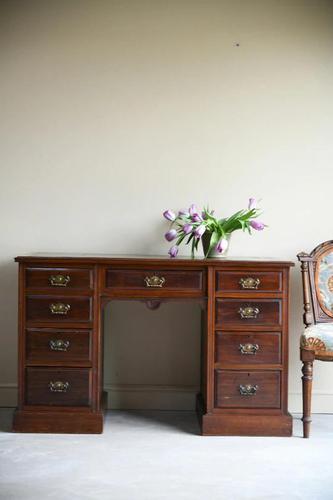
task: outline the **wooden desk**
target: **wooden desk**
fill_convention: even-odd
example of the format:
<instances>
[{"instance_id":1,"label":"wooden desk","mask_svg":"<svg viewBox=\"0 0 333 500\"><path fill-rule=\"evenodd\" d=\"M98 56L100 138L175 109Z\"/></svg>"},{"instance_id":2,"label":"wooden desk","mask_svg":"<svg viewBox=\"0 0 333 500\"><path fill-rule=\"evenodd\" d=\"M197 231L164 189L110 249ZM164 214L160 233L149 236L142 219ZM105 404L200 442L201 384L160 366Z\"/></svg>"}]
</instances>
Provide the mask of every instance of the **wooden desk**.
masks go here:
<instances>
[{"instance_id":1,"label":"wooden desk","mask_svg":"<svg viewBox=\"0 0 333 500\"><path fill-rule=\"evenodd\" d=\"M17 432L101 433L103 429L102 397L103 393L102 311L106 303L113 299L130 299L146 301L148 306L154 308L160 301L185 299L201 301L203 312L201 380L201 391L197 398L197 407L203 435L253 435L290 436L292 431L292 419L287 411L288 373L288 294L290 262L254 260L204 259L172 259L162 257L66 256L43 255L15 258L19 265L19 405L14 417L13 430Z\"/></svg>"}]
</instances>

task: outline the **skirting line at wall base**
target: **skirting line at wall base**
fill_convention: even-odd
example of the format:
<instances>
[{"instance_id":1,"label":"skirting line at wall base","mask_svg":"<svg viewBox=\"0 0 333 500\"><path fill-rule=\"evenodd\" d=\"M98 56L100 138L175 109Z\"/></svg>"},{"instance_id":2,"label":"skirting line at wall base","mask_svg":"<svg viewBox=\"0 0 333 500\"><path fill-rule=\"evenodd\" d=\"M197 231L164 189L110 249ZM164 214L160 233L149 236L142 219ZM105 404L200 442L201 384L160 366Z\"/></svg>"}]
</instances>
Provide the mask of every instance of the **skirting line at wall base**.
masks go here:
<instances>
[{"instance_id":1,"label":"skirting line at wall base","mask_svg":"<svg viewBox=\"0 0 333 500\"><path fill-rule=\"evenodd\" d=\"M122 385L106 384L104 389L107 393L107 408L112 409L129 409L152 410L195 410L195 398L198 391L198 387L192 386L174 386L152 385ZM322 393L314 392L312 399L312 409L313 413L333 413L333 393ZM17 385L13 383L0 384L0 407L15 407L17 403ZM301 393L289 393L289 411L292 413L301 413L302 409L302 398Z\"/></svg>"},{"instance_id":2,"label":"skirting line at wall base","mask_svg":"<svg viewBox=\"0 0 333 500\"><path fill-rule=\"evenodd\" d=\"M312 397L312 413L322 413L333 414L333 393L325 393L313 392ZM288 400L288 408L290 413L302 413L302 393L289 393Z\"/></svg>"},{"instance_id":3,"label":"skirting line at wall base","mask_svg":"<svg viewBox=\"0 0 333 500\"><path fill-rule=\"evenodd\" d=\"M104 388L108 395L107 406L110 409L131 409L154 410L195 410L195 400L196 396L199 391L199 387L191 386L174 386L152 385L119 385L107 384Z\"/></svg>"},{"instance_id":4,"label":"skirting line at wall base","mask_svg":"<svg viewBox=\"0 0 333 500\"><path fill-rule=\"evenodd\" d=\"M0 407L16 407L17 403L17 384L11 383L7 383L5 384L1 384L0 387Z\"/></svg>"}]
</instances>

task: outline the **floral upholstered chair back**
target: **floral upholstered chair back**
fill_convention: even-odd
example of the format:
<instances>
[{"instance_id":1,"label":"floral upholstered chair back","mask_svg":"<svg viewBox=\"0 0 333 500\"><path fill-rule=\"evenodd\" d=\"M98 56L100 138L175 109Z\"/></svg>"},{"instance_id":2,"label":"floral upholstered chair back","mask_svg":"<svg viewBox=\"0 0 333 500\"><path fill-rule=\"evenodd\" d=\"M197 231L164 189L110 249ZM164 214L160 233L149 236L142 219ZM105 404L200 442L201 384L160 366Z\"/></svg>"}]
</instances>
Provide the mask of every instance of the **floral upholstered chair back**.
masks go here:
<instances>
[{"instance_id":1,"label":"floral upholstered chair back","mask_svg":"<svg viewBox=\"0 0 333 500\"><path fill-rule=\"evenodd\" d=\"M328 250L319 257L316 267L315 282L317 298L320 306L324 313L333 321L333 248L329 248Z\"/></svg>"},{"instance_id":2,"label":"floral upholstered chair back","mask_svg":"<svg viewBox=\"0 0 333 500\"><path fill-rule=\"evenodd\" d=\"M304 321L306 328L301 338L301 348L313 351L315 351L316 358L326 360L333 360L333 240L321 244L314 249L311 254L301 253L297 257L301 261L302 267L304 302Z\"/></svg>"}]
</instances>

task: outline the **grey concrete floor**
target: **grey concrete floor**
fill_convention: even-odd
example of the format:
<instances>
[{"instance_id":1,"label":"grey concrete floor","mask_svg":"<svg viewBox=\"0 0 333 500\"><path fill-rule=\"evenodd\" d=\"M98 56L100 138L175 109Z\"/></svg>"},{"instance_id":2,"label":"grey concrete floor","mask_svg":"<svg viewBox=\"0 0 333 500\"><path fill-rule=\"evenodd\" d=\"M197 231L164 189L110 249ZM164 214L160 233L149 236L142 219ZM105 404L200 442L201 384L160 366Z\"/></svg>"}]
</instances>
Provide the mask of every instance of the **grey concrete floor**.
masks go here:
<instances>
[{"instance_id":1,"label":"grey concrete floor","mask_svg":"<svg viewBox=\"0 0 333 500\"><path fill-rule=\"evenodd\" d=\"M200 437L195 413L189 412L128 412L112 411L107 413L104 433L100 435L72 435L16 434L10 433L12 410L1 409L0 417L0 498L4 500L110 500L186 500L333 500L333 415L314 415L312 437L308 440L301 439L301 423L298 415L294 420L294 436L290 438L226 437Z\"/></svg>"}]
</instances>

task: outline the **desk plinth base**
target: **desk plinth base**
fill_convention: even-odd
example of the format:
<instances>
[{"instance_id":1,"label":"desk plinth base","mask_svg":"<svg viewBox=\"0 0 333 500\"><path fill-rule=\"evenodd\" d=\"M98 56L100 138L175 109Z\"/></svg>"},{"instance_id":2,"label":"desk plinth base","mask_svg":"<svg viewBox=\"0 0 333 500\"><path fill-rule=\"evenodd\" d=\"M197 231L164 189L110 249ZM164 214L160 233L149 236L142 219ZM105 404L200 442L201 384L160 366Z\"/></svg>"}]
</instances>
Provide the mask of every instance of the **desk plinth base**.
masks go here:
<instances>
[{"instance_id":1,"label":"desk plinth base","mask_svg":"<svg viewBox=\"0 0 333 500\"><path fill-rule=\"evenodd\" d=\"M103 412L80 412L40 411L16 410L13 421L13 432L38 433L63 433L86 434L99 434L103 432Z\"/></svg>"},{"instance_id":2,"label":"desk plinth base","mask_svg":"<svg viewBox=\"0 0 333 500\"><path fill-rule=\"evenodd\" d=\"M200 396L197 399L197 411L201 429L202 435L207 436L259 436L290 437L292 434L292 417L289 413L280 415L246 414L245 412L241 414L231 413L204 413Z\"/></svg>"}]
</instances>

